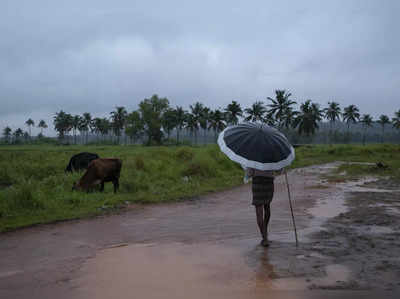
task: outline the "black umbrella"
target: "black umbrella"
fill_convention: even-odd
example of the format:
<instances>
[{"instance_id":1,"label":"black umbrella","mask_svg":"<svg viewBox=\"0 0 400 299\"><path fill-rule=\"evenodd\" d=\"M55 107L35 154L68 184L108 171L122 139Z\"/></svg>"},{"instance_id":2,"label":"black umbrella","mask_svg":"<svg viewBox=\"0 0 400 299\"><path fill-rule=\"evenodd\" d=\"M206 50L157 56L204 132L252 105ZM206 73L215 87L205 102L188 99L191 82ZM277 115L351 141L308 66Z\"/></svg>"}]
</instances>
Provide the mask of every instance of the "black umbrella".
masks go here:
<instances>
[{"instance_id":1,"label":"black umbrella","mask_svg":"<svg viewBox=\"0 0 400 299\"><path fill-rule=\"evenodd\" d=\"M242 123L238 125L228 127L220 133L218 140L219 147L230 159L246 167L262 170L279 170L291 164L295 157L295 153L293 148L284 135L276 129L266 125L253 123Z\"/></svg>"},{"instance_id":2,"label":"black umbrella","mask_svg":"<svg viewBox=\"0 0 400 299\"><path fill-rule=\"evenodd\" d=\"M220 133L218 140L218 144L221 150L232 160L240 164L244 167L253 168L260 170L279 170L291 164L295 157L295 153L292 146L284 135L276 129L266 125L254 123L242 123L238 125L228 127ZM295 233L296 243L296 247L298 244L297 233L291 200L290 191L288 182L287 173L285 172L289 201Z\"/></svg>"}]
</instances>

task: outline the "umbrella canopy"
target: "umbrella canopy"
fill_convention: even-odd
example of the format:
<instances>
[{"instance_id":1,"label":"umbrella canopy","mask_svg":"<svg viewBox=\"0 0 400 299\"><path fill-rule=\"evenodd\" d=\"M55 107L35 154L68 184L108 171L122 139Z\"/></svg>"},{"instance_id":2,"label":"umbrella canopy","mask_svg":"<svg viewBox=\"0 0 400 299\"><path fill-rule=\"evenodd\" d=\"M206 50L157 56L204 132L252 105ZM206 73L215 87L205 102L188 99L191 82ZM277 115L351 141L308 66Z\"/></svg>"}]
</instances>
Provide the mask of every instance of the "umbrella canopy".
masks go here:
<instances>
[{"instance_id":1,"label":"umbrella canopy","mask_svg":"<svg viewBox=\"0 0 400 299\"><path fill-rule=\"evenodd\" d=\"M295 153L292 146L284 135L276 129L263 124L249 123L242 123L238 125L228 127L221 132L218 139L218 144L221 150L232 160L243 165L245 167L253 168L261 170L278 170L291 164L295 157Z\"/></svg>"}]
</instances>

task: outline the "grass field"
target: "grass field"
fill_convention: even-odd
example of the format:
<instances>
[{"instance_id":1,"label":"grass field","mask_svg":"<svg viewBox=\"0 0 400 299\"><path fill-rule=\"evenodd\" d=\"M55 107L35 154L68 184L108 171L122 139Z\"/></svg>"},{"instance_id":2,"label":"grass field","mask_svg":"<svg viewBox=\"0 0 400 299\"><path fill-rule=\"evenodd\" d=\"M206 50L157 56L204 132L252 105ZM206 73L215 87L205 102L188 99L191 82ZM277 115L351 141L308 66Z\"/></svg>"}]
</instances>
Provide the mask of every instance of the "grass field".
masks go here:
<instances>
[{"instance_id":1,"label":"grass field","mask_svg":"<svg viewBox=\"0 0 400 299\"><path fill-rule=\"evenodd\" d=\"M90 216L100 214L118 209L128 203L151 203L181 200L214 191L225 189L242 183L242 170L240 166L230 161L215 145L203 147L152 147L130 146L35 146L0 146L0 231L5 231L29 225ZM361 146L341 145L339 146L306 146L296 149L296 160L291 167L298 167L334 161L382 162L390 166L387 170L375 171L375 174L392 176L400 179L400 145L377 145ZM120 191L113 195L111 183L106 183L104 193L97 192L87 193L72 191L72 185L83 173L65 174L64 170L71 156L82 151L96 152L102 157L117 157L123 160L120 184ZM339 171L346 170L351 177L371 172L371 166L355 165L351 166L344 164Z\"/></svg>"}]
</instances>

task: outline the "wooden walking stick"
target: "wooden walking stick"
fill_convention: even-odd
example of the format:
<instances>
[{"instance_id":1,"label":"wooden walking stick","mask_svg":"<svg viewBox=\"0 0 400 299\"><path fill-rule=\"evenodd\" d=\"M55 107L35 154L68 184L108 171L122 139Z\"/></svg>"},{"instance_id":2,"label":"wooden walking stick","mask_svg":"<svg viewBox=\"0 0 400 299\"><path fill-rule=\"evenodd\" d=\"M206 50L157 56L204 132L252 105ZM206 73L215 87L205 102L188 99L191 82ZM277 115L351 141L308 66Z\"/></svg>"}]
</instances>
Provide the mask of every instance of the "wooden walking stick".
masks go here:
<instances>
[{"instance_id":1,"label":"wooden walking stick","mask_svg":"<svg viewBox=\"0 0 400 299\"><path fill-rule=\"evenodd\" d=\"M285 175L287 188L288 192L289 202L291 213L294 229L295 234L296 246L297 248L298 246L298 241L297 232L293 210L291 201L291 197L290 190L288 182L287 172L285 169Z\"/></svg>"}]
</instances>

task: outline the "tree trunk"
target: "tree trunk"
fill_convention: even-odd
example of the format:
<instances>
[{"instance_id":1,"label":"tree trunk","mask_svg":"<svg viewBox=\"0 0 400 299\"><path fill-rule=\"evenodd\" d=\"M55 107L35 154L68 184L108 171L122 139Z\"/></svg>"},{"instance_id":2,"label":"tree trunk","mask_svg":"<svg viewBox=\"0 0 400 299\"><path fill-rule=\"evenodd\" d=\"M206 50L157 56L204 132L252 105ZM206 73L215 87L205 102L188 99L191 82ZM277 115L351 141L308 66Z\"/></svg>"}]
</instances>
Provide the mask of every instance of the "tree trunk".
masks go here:
<instances>
[{"instance_id":1,"label":"tree trunk","mask_svg":"<svg viewBox=\"0 0 400 299\"><path fill-rule=\"evenodd\" d=\"M362 140L364 147L365 145L365 141L366 133L366 129L364 129L363 136L363 142Z\"/></svg>"}]
</instances>

